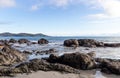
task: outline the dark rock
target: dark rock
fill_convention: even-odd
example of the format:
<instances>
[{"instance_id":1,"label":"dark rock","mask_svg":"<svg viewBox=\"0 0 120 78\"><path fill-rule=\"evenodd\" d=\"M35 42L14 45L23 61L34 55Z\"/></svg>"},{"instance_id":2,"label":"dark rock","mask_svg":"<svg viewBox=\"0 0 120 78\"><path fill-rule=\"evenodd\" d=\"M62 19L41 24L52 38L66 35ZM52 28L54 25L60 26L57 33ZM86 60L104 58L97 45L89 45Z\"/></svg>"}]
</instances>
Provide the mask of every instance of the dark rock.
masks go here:
<instances>
[{"instance_id":1,"label":"dark rock","mask_svg":"<svg viewBox=\"0 0 120 78\"><path fill-rule=\"evenodd\" d=\"M32 52L27 51L23 51L24 54L32 54Z\"/></svg>"},{"instance_id":2,"label":"dark rock","mask_svg":"<svg viewBox=\"0 0 120 78\"><path fill-rule=\"evenodd\" d=\"M120 60L107 59L103 58L105 59L97 58L96 61L98 62L99 66L102 70L100 71L107 73L111 73L120 75Z\"/></svg>"},{"instance_id":3,"label":"dark rock","mask_svg":"<svg viewBox=\"0 0 120 78\"><path fill-rule=\"evenodd\" d=\"M64 46L69 47L78 47L79 45L78 41L75 39L68 39L70 40L65 40L64 42Z\"/></svg>"},{"instance_id":4,"label":"dark rock","mask_svg":"<svg viewBox=\"0 0 120 78\"><path fill-rule=\"evenodd\" d=\"M37 44L37 42L30 42L33 44Z\"/></svg>"},{"instance_id":5,"label":"dark rock","mask_svg":"<svg viewBox=\"0 0 120 78\"><path fill-rule=\"evenodd\" d=\"M76 73L76 74L80 73L80 71L69 66L56 63L52 64L54 63L49 63L44 60L40 59L34 59L32 60L28 61L30 62L25 62L20 64L12 69L4 69L0 70L0 75L2 76L6 76L10 75L14 73L31 73L33 71L43 70L44 71L56 71L63 72L72 73Z\"/></svg>"},{"instance_id":6,"label":"dark rock","mask_svg":"<svg viewBox=\"0 0 120 78\"><path fill-rule=\"evenodd\" d=\"M6 40L0 40L0 44L2 45L9 46L9 42Z\"/></svg>"},{"instance_id":7,"label":"dark rock","mask_svg":"<svg viewBox=\"0 0 120 78\"><path fill-rule=\"evenodd\" d=\"M29 43L30 41L26 39L20 39L19 38L18 43L22 44L25 43Z\"/></svg>"},{"instance_id":8,"label":"dark rock","mask_svg":"<svg viewBox=\"0 0 120 78\"><path fill-rule=\"evenodd\" d=\"M36 54L50 54L58 52L56 50L52 48L52 49L47 50L43 51L37 51Z\"/></svg>"},{"instance_id":9,"label":"dark rock","mask_svg":"<svg viewBox=\"0 0 120 78\"><path fill-rule=\"evenodd\" d=\"M89 56L91 55L80 53L73 53L69 54L65 54L61 56L57 57L58 56L50 55L50 56L48 60L50 62L56 63L54 62L59 63L71 66L72 67L79 69L87 70L88 69L92 69L96 67L96 64L94 59L92 58L94 57Z\"/></svg>"},{"instance_id":10,"label":"dark rock","mask_svg":"<svg viewBox=\"0 0 120 78\"><path fill-rule=\"evenodd\" d=\"M14 39L10 39L9 42L10 43L16 43L18 41Z\"/></svg>"},{"instance_id":11,"label":"dark rock","mask_svg":"<svg viewBox=\"0 0 120 78\"><path fill-rule=\"evenodd\" d=\"M104 45L104 43L103 42L99 42L95 40L91 39L79 39L78 42L79 42L79 46L88 47L103 47Z\"/></svg>"},{"instance_id":12,"label":"dark rock","mask_svg":"<svg viewBox=\"0 0 120 78\"><path fill-rule=\"evenodd\" d=\"M120 47L120 43L104 43L105 47Z\"/></svg>"},{"instance_id":13,"label":"dark rock","mask_svg":"<svg viewBox=\"0 0 120 78\"><path fill-rule=\"evenodd\" d=\"M38 44L48 44L49 42L49 41L43 38L38 40Z\"/></svg>"}]
</instances>

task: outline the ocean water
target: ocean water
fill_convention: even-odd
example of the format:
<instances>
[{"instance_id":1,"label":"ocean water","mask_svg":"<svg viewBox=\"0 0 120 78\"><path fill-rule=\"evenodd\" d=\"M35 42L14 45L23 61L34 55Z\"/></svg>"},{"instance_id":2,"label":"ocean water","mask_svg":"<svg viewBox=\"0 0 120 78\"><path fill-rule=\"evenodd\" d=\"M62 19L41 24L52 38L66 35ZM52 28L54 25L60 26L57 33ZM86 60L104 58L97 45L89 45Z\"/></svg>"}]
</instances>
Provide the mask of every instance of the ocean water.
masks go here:
<instances>
[{"instance_id":1,"label":"ocean water","mask_svg":"<svg viewBox=\"0 0 120 78\"><path fill-rule=\"evenodd\" d=\"M16 39L17 40L23 38L27 39L31 41L38 42L36 41L42 38L48 39L47 40L51 43L43 45L34 44L30 45L24 44L19 44L17 43L13 45L13 47L21 51L27 50L28 51L40 51L47 50L53 48L57 50L58 52L55 54L60 55L61 55L65 53L69 53L78 52L84 53L93 52L93 50L96 54L96 57L104 58L119 59L120 59L120 49L119 47L115 48L109 48L111 47L103 48L95 48L79 47L75 49L73 48L64 47L63 44L64 40L69 39L93 39L104 42L109 43L120 43L120 37L86 37L83 36L79 37L0 37L0 39L4 39L8 40L12 38ZM29 56L29 59L38 58L49 57L49 55L37 55L33 54Z\"/></svg>"}]
</instances>

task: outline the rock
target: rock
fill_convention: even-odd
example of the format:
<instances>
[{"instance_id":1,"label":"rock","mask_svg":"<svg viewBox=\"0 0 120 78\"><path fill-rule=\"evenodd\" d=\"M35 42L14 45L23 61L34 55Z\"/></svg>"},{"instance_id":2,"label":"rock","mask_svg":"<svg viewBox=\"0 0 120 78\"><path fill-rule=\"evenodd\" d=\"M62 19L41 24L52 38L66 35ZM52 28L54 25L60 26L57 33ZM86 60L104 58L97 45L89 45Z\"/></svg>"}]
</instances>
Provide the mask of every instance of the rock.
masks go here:
<instances>
[{"instance_id":1,"label":"rock","mask_svg":"<svg viewBox=\"0 0 120 78\"><path fill-rule=\"evenodd\" d=\"M0 44L3 45L9 46L9 42L6 40L0 40Z\"/></svg>"},{"instance_id":2,"label":"rock","mask_svg":"<svg viewBox=\"0 0 120 78\"><path fill-rule=\"evenodd\" d=\"M7 76L12 74L15 73L31 73L33 71L43 70L44 71L56 71L63 72L72 73L76 73L76 74L80 73L80 71L69 66L56 63L52 64L54 63L50 63L44 60L40 59L32 59L34 60L30 60L29 62L24 62L18 65L11 69L4 69L0 70L0 75L2 76L6 76L7 74Z\"/></svg>"},{"instance_id":3,"label":"rock","mask_svg":"<svg viewBox=\"0 0 120 78\"><path fill-rule=\"evenodd\" d=\"M97 41L93 39L77 39L79 40L73 39L68 39L70 40L65 40L64 42L64 46L71 47L79 47L77 46L88 47L92 48L101 47L120 47L120 43L106 43Z\"/></svg>"},{"instance_id":4,"label":"rock","mask_svg":"<svg viewBox=\"0 0 120 78\"><path fill-rule=\"evenodd\" d=\"M92 48L97 47L103 47L104 45L104 43L103 42L99 42L95 40L91 39L78 39L79 45L79 46L88 47L94 47Z\"/></svg>"},{"instance_id":5,"label":"rock","mask_svg":"<svg viewBox=\"0 0 120 78\"><path fill-rule=\"evenodd\" d=\"M18 41L14 39L10 39L9 42L10 43L16 43Z\"/></svg>"},{"instance_id":6,"label":"rock","mask_svg":"<svg viewBox=\"0 0 120 78\"><path fill-rule=\"evenodd\" d=\"M23 51L24 54L32 54L32 52L27 51Z\"/></svg>"},{"instance_id":7,"label":"rock","mask_svg":"<svg viewBox=\"0 0 120 78\"><path fill-rule=\"evenodd\" d=\"M120 47L120 43L104 43L105 47Z\"/></svg>"},{"instance_id":8,"label":"rock","mask_svg":"<svg viewBox=\"0 0 120 78\"><path fill-rule=\"evenodd\" d=\"M86 53L91 57L95 57L96 55L97 54L93 51L89 53Z\"/></svg>"},{"instance_id":9,"label":"rock","mask_svg":"<svg viewBox=\"0 0 120 78\"><path fill-rule=\"evenodd\" d=\"M0 52L0 65L7 65L20 62L26 59L26 56L19 51L14 49L9 46L4 46L2 50Z\"/></svg>"},{"instance_id":10,"label":"rock","mask_svg":"<svg viewBox=\"0 0 120 78\"><path fill-rule=\"evenodd\" d=\"M37 42L30 42L33 44L37 44Z\"/></svg>"},{"instance_id":11,"label":"rock","mask_svg":"<svg viewBox=\"0 0 120 78\"><path fill-rule=\"evenodd\" d=\"M19 38L18 43L22 44L25 43L29 43L30 41L26 39L20 39Z\"/></svg>"},{"instance_id":12,"label":"rock","mask_svg":"<svg viewBox=\"0 0 120 78\"><path fill-rule=\"evenodd\" d=\"M52 48L52 49L47 50L43 51L37 51L36 54L50 54L58 52L56 50Z\"/></svg>"},{"instance_id":13,"label":"rock","mask_svg":"<svg viewBox=\"0 0 120 78\"><path fill-rule=\"evenodd\" d=\"M48 44L49 42L49 41L43 38L38 40L38 44Z\"/></svg>"},{"instance_id":14,"label":"rock","mask_svg":"<svg viewBox=\"0 0 120 78\"><path fill-rule=\"evenodd\" d=\"M69 47L78 47L79 45L78 41L75 39L68 39L70 40L65 40L64 42L64 46Z\"/></svg>"},{"instance_id":15,"label":"rock","mask_svg":"<svg viewBox=\"0 0 120 78\"><path fill-rule=\"evenodd\" d=\"M98 62L99 66L102 70L100 71L107 73L111 73L115 74L120 75L120 60L107 59L103 58L105 59L97 58L96 61Z\"/></svg>"},{"instance_id":16,"label":"rock","mask_svg":"<svg viewBox=\"0 0 120 78\"><path fill-rule=\"evenodd\" d=\"M96 64L94 59L92 58L94 57L89 56L91 55L80 53L73 53L69 54L65 54L61 56L58 57L53 55L50 55L49 59L47 61L54 63L57 62L55 63L59 63L71 66L72 67L79 69L87 70L88 69L92 69L96 67Z\"/></svg>"}]
</instances>

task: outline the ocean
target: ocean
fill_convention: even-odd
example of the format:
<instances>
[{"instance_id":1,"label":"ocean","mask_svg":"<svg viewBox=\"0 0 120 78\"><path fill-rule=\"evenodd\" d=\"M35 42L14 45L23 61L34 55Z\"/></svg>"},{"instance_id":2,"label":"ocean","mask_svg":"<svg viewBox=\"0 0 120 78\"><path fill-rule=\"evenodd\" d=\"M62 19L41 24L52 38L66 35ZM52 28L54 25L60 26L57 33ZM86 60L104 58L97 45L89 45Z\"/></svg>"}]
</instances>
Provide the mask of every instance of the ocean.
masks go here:
<instances>
[{"instance_id":1,"label":"ocean","mask_svg":"<svg viewBox=\"0 0 120 78\"><path fill-rule=\"evenodd\" d=\"M0 39L4 39L8 40L12 38L17 40L23 38L27 39L31 41L37 42L39 39L44 38L46 39L51 43L43 45L34 44L30 45L24 44L19 44L17 43L12 46L13 47L21 51L39 51L48 50L52 48L56 49L58 52L55 54L60 55L61 55L65 53L69 53L78 52L84 53L93 52L93 50L96 54L96 57L104 58L119 59L120 59L120 49L119 47L115 48L109 48L111 47L103 48L95 48L79 47L75 49L73 48L64 47L63 44L64 40L71 39L94 39L98 41L101 41L107 43L120 43L120 37L90 37L84 36L74 37L76 36L72 37L73 36L67 37L17 37L13 36L15 37L0 37ZM29 60L30 59L38 58L49 57L49 54L39 55L37 55L33 54L29 56Z\"/></svg>"}]
</instances>

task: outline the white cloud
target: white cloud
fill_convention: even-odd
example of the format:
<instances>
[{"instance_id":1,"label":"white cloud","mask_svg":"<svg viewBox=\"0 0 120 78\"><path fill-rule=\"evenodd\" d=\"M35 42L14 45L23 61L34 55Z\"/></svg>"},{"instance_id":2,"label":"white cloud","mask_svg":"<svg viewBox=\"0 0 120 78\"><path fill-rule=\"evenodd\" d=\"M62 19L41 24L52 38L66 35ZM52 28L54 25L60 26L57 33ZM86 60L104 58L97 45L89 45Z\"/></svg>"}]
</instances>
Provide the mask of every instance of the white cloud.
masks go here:
<instances>
[{"instance_id":1,"label":"white cloud","mask_svg":"<svg viewBox=\"0 0 120 78\"><path fill-rule=\"evenodd\" d=\"M31 8L33 10L38 10L40 7L39 3L40 4L41 3L46 6L46 5L49 6L62 7L63 8L67 6L72 4L77 5L75 4L79 5L77 4L82 5L80 4L87 6L89 7L87 8L96 8L94 10L98 9L96 10L102 10L103 12L95 14L94 13L87 16L89 16L90 17L102 19L109 18L119 18L120 16L120 0L36 0L38 1L35 6L34 4Z\"/></svg>"},{"instance_id":2,"label":"white cloud","mask_svg":"<svg viewBox=\"0 0 120 78\"><path fill-rule=\"evenodd\" d=\"M97 4L99 5L101 9L103 9L104 12L102 13L94 14L88 15L91 17L103 19L106 18L119 18L120 16L120 0L97 0ZM94 4L94 6L95 6L95 5ZM99 8L98 7L98 9L99 9Z\"/></svg>"},{"instance_id":3,"label":"white cloud","mask_svg":"<svg viewBox=\"0 0 120 78\"><path fill-rule=\"evenodd\" d=\"M15 0L0 0L0 6L1 8L8 7L14 7L16 4Z\"/></svg>"}]
</instances>

